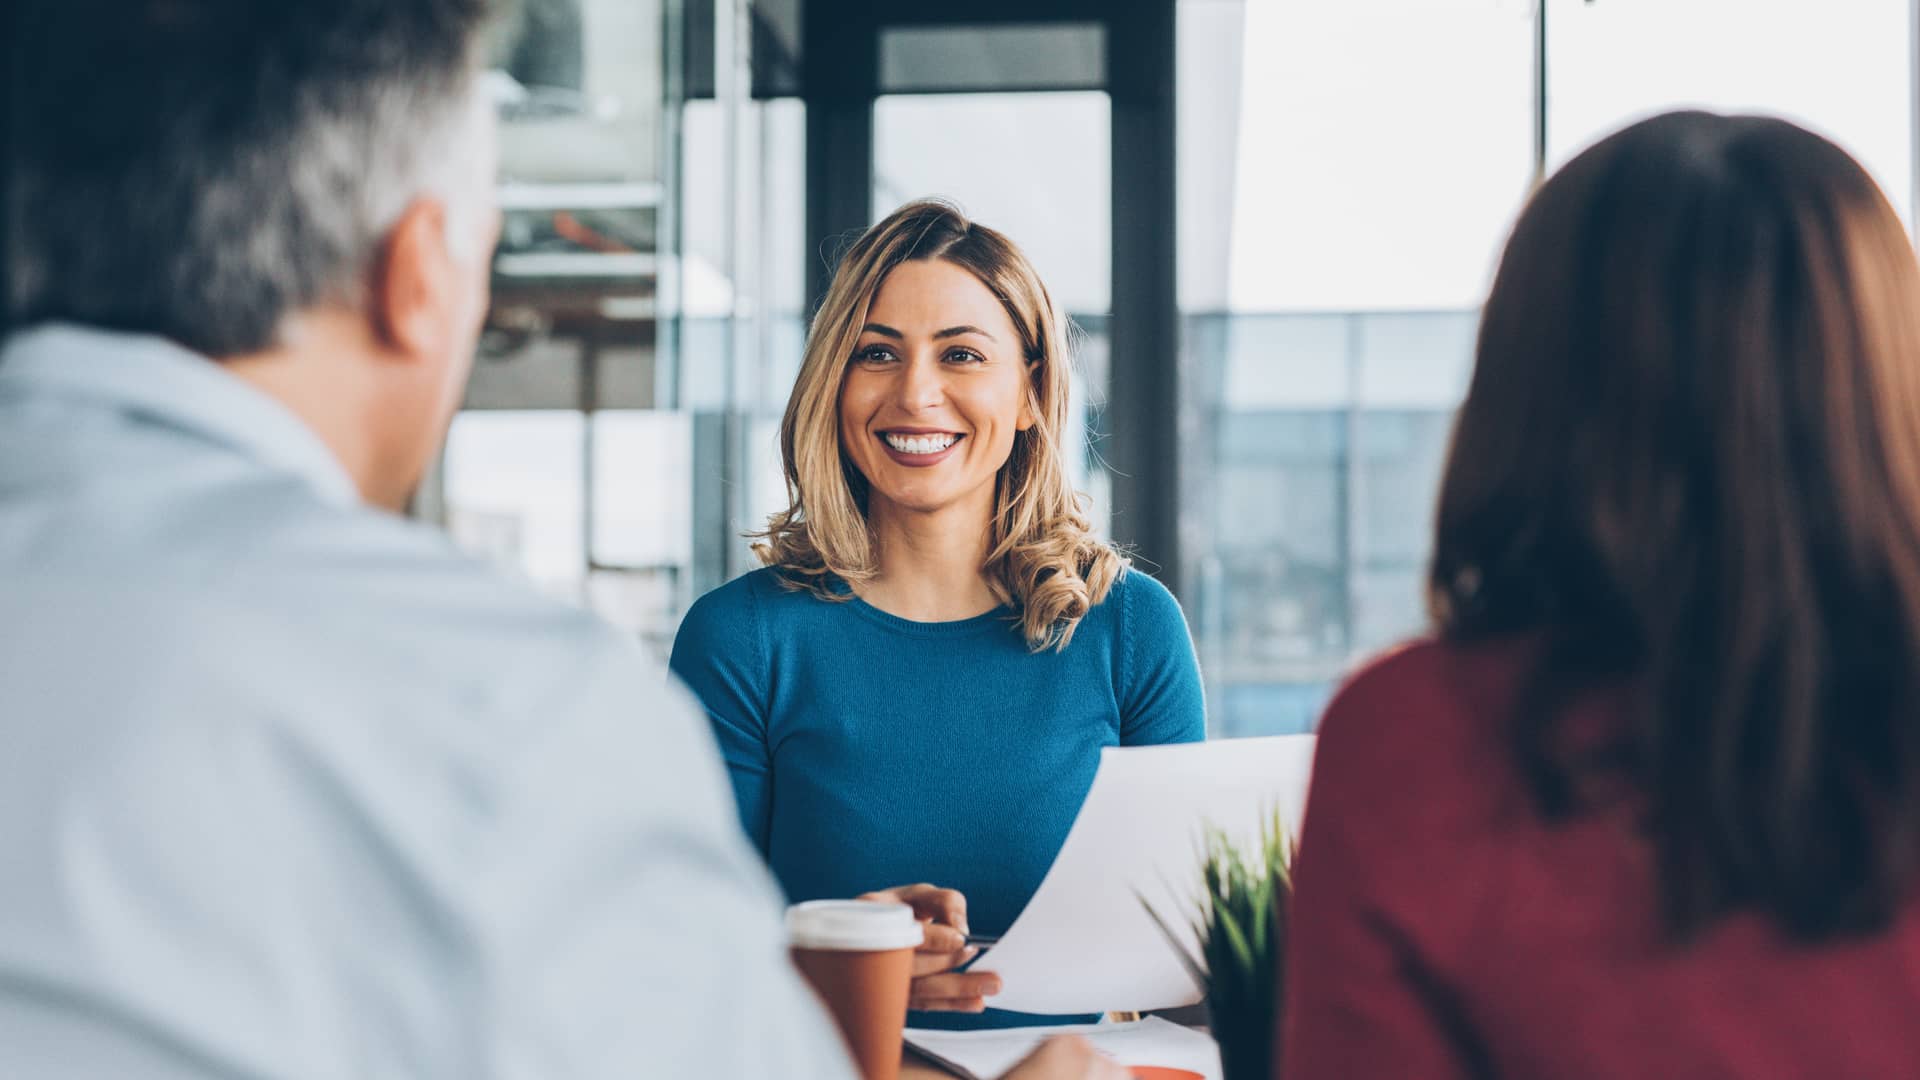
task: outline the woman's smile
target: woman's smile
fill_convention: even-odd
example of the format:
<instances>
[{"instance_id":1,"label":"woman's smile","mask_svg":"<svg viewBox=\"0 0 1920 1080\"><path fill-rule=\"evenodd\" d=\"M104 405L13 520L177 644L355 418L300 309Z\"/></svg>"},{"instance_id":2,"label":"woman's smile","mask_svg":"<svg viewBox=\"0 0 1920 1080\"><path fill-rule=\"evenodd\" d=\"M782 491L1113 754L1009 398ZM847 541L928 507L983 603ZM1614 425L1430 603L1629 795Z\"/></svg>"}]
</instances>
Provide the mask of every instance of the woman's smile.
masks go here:
<instances>
[{"instance_id":1,"label":"woman's smile","mask_svg":"<svg viewBox=\"0 0 1920 1080\"><path fill-rule=\"evenodd\" d=\"M893 461L911 467L929 467L945 460L958 448L965 436L957 432L916 429L890 429L877 434Z\"/></svg>"}]
</instances>

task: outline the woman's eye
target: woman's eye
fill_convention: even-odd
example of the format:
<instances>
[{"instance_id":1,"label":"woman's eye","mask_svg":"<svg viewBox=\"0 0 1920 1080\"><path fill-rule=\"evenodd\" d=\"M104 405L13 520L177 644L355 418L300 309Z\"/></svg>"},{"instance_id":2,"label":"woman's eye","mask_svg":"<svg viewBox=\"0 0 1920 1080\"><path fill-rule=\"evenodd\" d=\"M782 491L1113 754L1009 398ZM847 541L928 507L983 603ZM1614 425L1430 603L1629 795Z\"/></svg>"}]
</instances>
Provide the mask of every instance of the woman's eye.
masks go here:
<instances>
[{"instance_id":1,"label":"woman's eye","mask_svg":"<svg viewBox=\"0 0 1920 1080\"><path fill-rule=\"evenodd\" d=\"M966 349L954 349L947 354L947 359L951 362L963 364L978 363L984 362L984 357L974 351Z\"/></svg>"},{"instance_id":2,"label":"woman's eye","mask_svg":"<svg viewBox=\"0 0 1920 1080\"><path fill-rule=\"evenodd\" d=\"M855 360L862 363L887 363L894 360L895 356L892 350L883 346L873 345L860 350L854 356Z\"/></svg>"}]
</instances>

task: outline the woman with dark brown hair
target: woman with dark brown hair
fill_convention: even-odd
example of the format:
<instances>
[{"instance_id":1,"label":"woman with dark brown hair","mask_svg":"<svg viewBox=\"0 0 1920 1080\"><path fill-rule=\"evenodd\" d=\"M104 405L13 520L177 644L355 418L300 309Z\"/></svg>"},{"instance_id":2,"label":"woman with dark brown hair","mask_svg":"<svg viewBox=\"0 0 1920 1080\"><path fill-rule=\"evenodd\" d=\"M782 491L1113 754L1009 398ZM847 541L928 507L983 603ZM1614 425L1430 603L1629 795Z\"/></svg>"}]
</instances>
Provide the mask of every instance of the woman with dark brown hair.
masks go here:
<instances>
[{"instance_id":1,"label":"woman with dark brown hair","mask_svg":"<svg viewBox=\"0 0 1920 1080\"><path fill-rule=\"evenodd\" d=\"M1580 155L1538 192L1515 227L1484 314L1474 375L1445 471L1430 584L1436 635L1377 661L1344 686L1326 713L1298 873L1283 1039L1287 1077L1920 1077L1920 637L1920 273L1902 223L1864 170L1832 143L1781 120L1674 112L1631 126Z\"/></svg>"}]
</instances>

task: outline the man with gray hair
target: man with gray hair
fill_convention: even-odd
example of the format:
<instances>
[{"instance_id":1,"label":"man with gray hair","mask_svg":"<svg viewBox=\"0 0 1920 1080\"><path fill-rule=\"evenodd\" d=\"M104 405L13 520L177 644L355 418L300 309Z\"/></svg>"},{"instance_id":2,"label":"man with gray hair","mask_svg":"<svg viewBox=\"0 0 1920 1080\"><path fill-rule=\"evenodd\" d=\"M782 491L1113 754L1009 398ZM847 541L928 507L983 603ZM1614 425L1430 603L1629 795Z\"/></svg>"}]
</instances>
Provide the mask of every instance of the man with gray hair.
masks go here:
<instances>
[{"instance_id":1,"label":"man with gray hair","mask_svg":"<svg viewBox=\"0 0 1920 1080\"><path fill-rule=\"evenodd\" d=\"M32 0L17 39L7 288L14 333L0 355L0 1068L4 1077L425 1076L841 1077L850 1071L834 1033L787 963L770 879L744 843L698 708L620 633L506 583L400 514L456 409L487 303L488 257L496 232L491 119L474 72L483 0ZM1097 1075L1085 1045L1058 1044L1021 1076Z\"/></svg>"}]
</instances>

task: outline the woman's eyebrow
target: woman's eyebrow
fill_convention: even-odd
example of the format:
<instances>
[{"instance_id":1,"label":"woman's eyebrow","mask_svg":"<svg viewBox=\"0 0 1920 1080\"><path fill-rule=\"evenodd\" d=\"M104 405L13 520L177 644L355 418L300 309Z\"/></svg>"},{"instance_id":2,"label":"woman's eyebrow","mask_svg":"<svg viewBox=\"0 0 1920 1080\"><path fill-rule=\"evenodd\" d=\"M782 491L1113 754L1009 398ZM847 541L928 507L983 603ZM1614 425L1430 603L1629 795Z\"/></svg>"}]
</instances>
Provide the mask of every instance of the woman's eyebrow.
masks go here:
<instances>
[{"instance_id":1,"label":"woman's eyebrow","mask_svg":"<svg viewBox=\"0 0 1920 1080\"><path fill-rule=\"evenodd\" d=\"M975 334L991 340L996 340L993 335L977 327L970 325L960 325L940 330L934 336L935 340L968 334Z\"/></svg>"},{"instance_id":2,"label":"woman's eyebrow","mask_svg":"<svg viewBox=\"0 0 1920 1080\"><path fill-rule=\"evenodd\" d=\"M994 335L978 327L966 323L938 331L932 336L937 340L970 334L974 334L996 342ZM898 340L904 340L905 334L901 331L885 324L869 322L862 327L863 331Z\"/></svg>"}]
</instances>

